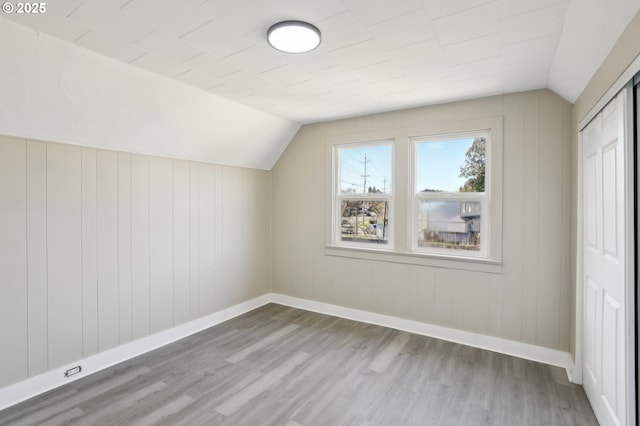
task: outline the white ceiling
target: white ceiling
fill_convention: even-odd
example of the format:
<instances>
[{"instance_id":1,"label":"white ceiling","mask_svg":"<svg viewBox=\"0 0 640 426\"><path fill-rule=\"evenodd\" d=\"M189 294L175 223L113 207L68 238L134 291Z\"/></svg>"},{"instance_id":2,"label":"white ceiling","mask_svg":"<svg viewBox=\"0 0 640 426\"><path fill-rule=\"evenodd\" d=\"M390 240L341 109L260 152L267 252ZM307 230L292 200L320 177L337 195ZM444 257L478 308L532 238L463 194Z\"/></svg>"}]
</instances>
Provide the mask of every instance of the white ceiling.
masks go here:
<instances>
[{"instance_id":1,"label":"white ceiling","mask_svg":"<svg viewBox=\"0 0 640 426\"><path fill-rule=\"evenodd\" d=\"M143 69L159 74L293 122L305 123L469 98L541 88L551 88L573 103L640 5L636 0L226 0L58 0L47 4L47 12L40 15L3 15L8 18L34 29ZM290 55L273 50L266 42L265 35L270 25L284 19L306 20L317 26L323 33L322 46L308 54Z\"/></svg>"}]
</instances>

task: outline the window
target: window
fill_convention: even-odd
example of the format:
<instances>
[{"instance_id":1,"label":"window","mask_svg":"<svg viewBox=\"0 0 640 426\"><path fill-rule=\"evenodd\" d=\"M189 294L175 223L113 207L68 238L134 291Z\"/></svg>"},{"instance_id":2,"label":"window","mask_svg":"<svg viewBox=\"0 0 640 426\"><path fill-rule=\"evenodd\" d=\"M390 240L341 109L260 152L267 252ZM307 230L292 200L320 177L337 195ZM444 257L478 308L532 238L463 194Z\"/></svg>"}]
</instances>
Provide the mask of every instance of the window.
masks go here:
<instances>
[{"instance_id":1,"label":"window","mask_svg":"<svg viewBox=\"0 0 640 426\"><path fill-rule=\"evenodd\" d=\"M488 229L489 201L490 189L486 157L490 136L484 132L413 139L414 149L414 222L413 251L461 256L486 257L488 252L488 241L482 232Z\"/></svg>"},{"instance_id":2,"label":"window","mask_svg":"<svg viewBox=\"0 0 640 426\"><path fill-rule=\"evenodd\" d=\"M326 211L328 223L326 229L326 254L337 256L491 272L501 270L502 246L502 117L490 117L466 121L448 121L423 127L402 127L370 130L362 133L330 137L326 140L328 165L333 170L328 176Z\"/></svg>"},{"instance_id":3,"label":"window","mask_svg":"<svg viewBox=\"0 0 640 426\"><path fill-rule=\"evenodd\" d=\"M393 149L391 141L383 141L372 143L337 146L335 151L336 165L336 227L336 243L343 245L365 245L382 244L390 247L390 225L392 206L392 191Z\"/></svg>"}]
</instances>

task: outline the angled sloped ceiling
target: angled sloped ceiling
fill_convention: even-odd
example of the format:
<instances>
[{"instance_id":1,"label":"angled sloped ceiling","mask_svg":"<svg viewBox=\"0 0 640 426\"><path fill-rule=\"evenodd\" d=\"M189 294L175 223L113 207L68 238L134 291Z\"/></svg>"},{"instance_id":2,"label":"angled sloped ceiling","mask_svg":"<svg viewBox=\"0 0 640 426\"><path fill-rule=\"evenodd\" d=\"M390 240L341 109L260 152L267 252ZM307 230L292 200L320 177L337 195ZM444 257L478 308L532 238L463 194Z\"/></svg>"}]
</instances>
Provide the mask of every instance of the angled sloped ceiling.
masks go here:
<instances>
[{"instance_id":1,"label":"angled sloped ceiling","mask_svg":"<svg viewBox=\"0 0 640 426\"><path fill-rule=\"evenodd\" d=\"M549 75L548 87L571 102L575 102L587 85L633 17L640 9L640 2L636 0L615 0L610 2L599 0L570 1L560 40Z\"/></svg>"},{"instance_id":2,"label":"angled sloped ceiling","mask_svg":"<svg viewBox=\"0 0 640 426\"><path fill-rule=\"evenodd\" d=\"M271 169L298 129L298 124L157 75L147 72L38 32L5 19L0 19L0 102L0 134L24 137L110 149L181 158L261 169Z\"/></svg>"}]
</instances>

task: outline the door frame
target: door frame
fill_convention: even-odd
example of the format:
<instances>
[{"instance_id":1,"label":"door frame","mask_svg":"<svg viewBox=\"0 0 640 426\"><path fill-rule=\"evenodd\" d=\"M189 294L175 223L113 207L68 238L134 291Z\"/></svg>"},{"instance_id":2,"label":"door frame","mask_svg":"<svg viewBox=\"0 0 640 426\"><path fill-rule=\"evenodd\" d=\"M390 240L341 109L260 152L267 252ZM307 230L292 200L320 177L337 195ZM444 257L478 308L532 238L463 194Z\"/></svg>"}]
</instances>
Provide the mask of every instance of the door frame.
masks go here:
<instances>
[{"instance_id":1,"label":"door frame","mask_svg":"<svg viewBox=\"0 0 640 426\"><path fill-rule=\"evenodd\" d=\"M570 380L579 384L583 384L583 317L584 311L583 272L583 213L583 136L582 132L598 113L618 94L624 97L624 152L625 168L624 187L625 209L625 297L626 311L625 326L626 368L633 378L626 383L627 424L632 425L636 424L637 405L636 394L637 381L636 334L636 274L635 221L636 217L635 200L636 173L635 166L636 154L634 148L635 135L634 96L633 77L634 73L619 90L612 93L610 92L621 83L617 82L607 93L608 99L602 98L578 126L577 190L576 267L575 332L575 353L574 366ZM640 70L640 61L631 65L636 64Z\"/></svg>"}]
</instances>

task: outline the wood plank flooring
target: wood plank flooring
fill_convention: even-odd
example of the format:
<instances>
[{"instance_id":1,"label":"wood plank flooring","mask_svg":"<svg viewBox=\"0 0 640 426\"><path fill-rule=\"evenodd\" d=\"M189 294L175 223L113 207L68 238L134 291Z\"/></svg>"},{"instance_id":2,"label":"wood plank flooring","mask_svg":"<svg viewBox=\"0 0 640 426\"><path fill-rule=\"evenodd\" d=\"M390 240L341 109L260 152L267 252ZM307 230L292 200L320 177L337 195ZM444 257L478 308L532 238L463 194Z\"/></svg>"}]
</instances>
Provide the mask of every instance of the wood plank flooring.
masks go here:
<instances>
[{"instance_id":1,"label":"wood plank flooring","mask_svg":"<svg viewBox=\"0 0 640 426\"><path fill-rule=\"evenodd\" d=\"M568 383L564 369L422 336L278 305L270 304L217 326L0 412L0 425L284 425L598 425L582 387Z\"/></svg>"}]
</instances>

